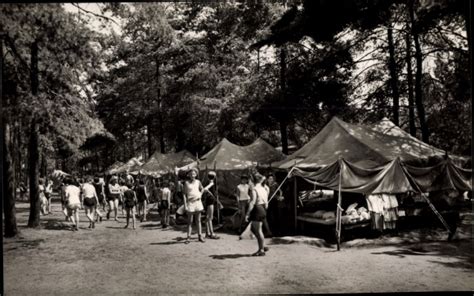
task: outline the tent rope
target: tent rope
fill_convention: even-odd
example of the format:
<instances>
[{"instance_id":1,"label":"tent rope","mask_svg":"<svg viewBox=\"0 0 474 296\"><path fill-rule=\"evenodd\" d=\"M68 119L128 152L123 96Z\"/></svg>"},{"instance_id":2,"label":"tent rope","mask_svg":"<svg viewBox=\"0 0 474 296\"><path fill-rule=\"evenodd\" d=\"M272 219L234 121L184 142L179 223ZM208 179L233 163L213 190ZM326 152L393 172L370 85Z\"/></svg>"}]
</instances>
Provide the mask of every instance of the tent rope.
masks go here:
<instances>
[{"instance_id":1,"label":"tent rope","mask_svg":"<svg viewBox=\"0 0 474 296\"><path fill-rule=\"evenodd\" d=\"M402 168L407 175L412 179L412 183L413 183L418 191L428 204L438 218L447 230L449 234L452 234L452 232L444 219L431 202L426 195L421 189L419 185L414 181L414 179L405 168L402 164Z\"/></svg>"},{"instance_id":2,"label":"tent rope","mask_svg":"<svg viewBox=\"0 0 474 296\"><path fill-rule=\"evenodd\" d=\"M294 169L294 166L288 173L287 175L277 188L270 198L269 198L268 202L269 204L271 200L275 197L277 193L281 188L285 182L290 176Z\"/></svg>"}]
</instances>

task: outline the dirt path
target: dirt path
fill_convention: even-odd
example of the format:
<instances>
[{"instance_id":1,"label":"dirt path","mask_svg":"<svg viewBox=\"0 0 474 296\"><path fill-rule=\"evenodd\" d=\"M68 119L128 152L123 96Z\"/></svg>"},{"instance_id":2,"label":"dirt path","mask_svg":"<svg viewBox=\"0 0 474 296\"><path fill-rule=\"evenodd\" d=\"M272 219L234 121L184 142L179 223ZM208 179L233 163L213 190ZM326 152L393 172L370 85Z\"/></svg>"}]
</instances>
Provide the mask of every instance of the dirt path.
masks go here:
<instances>
[{"instance_id":1,"label":"dirt path","mask_svg":"<svg viewBox=\"0 0 474 296\"><path fill-rule=\"evenodd\" d=\"M63 218L58 206L54 204L53 215L42 217L44 228L40 230L32 230L25 227L28 216L27 204L19 204L18 209L18 218L21 230L21 238L3 240L5 295L71 295L136 295L190 293L293 293L419 291L472 291L474 286L472 240L462 240L450 243L440 241L388 246L372 246L346 248L338 252L331 248L313 246L303 243L286 243L282 240L267 241L271 249L265 257L249 257L256 249L256 242L252 240L238 241L237 236L220 233L221 239L200 244L196 239L186 246L181 240L186 234L179 229L162 230L156 221L141 223L137 230L122 229L125 222L105 221L90 232L85 216L81 216L81 230L77 232L65 230Z\"/></svg>"}]
</instances>

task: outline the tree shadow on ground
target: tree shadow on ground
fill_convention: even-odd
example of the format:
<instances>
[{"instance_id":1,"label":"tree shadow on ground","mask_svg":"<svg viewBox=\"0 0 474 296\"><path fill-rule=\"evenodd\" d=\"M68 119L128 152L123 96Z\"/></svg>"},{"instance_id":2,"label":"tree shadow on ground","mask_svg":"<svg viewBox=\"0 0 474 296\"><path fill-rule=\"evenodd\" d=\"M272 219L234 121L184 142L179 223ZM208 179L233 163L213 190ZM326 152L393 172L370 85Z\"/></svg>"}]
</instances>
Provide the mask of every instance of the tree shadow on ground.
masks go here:
<instances>
[{"instance_id":1,"label":"tree shadow on ground","mask_svg":"<svg viewBox=\"0 0 474 296\"><path fill-rule=\"evenodd\" d=\"M438 263L447 267L459 269L470 269L474 268L474 256L472 253L472 243L468 241L464 242L436 242L428 244L415 244L400 246L395 250L379 252L372 252L372 254L379 255L387 255L396 256L403 258L410 256L433 256L442 257L450 259L457 259L457 262L445 262L432 260L429 262Z\"/></svg>"},{"instance_id":2,"label":"tree shadow on ground","mask_svg":"<svg viewBox=\"0 0 474 296\"><path fill-rule=\"evenodd\" d=\"M186 238L182 237L177 237L170 241L169 241L153 243L150 243L150 245L169 245L180 244L184 244L186 240Z\"/></svg>"},{"instance_id":3,"label":"tree shadow on ground","mask_svg":"<svg viewBox=\"0 0 474 296\"><path fill-rule=\"evenodd\" d=\"M222 254L218 255L211 255L208 257L212 257L210 258L220 260L231 259L236 259L246 257L252 257L252 255L250 254Z\"/></svg>"},{"instance_id":4,"label":"tree shadow on ground","mask_svg":"<svg viewBox=\"0 0 474 296\"><path fill-rule=\"evenodd\" d=\"M4 252L12 251L20 248L25 249L36 249L39 245L45 241L44 239L39 239L27 240L23 238L20 238L22 237L10 240L5 239L3 245Z\"/></svg>"},{"instance_id":5,"label":"tree shadow on ground","mask_svg":"<svg viewBox=\"0 0 474 296\"><path fill-rule=\"evenodd\" d=\"M71 222L59 221L61 220L55 219L50 219L44 222L46 222L47 223L43 223L42 226L44 229L51 230L65 230L69 231L72 229L71 226Z\"/></svg>"}]
</instances>

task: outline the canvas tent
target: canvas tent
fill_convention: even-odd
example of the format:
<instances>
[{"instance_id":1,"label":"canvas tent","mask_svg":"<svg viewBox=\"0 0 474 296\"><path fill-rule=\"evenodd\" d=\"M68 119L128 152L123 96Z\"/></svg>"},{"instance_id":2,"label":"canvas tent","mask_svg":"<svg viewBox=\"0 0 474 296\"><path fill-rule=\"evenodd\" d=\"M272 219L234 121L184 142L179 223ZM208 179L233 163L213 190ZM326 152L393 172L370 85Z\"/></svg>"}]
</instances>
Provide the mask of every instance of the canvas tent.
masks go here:
<instances>
[{"instance_id":1,"label":"canvas tent","mask_svg":"<svg viewBox=\"0 0 474 296\"><path fill-rule=\"evenodd\" d=\"M444 151L429 145L411 136L399 128L394 128L395 125L386 119L376 124L372 127L363 125L350 124L334 117L314 138L301 148L281 162L275 164L275 166L281 169L288 169L296 165L301 166L325 166L335 162L340 156L348 161L356 163L359 162L366 166L371 166L382 165L399 157L402 162L415 165L423 165L436 163L443 159L445 155ZM465 160L465 158L452 156L454 161Z\"/></svg>"},{"instance_id":2,"label":"canvas tent","mask_svg":"<svg viewBox=\"0 0 474 296\"><path fill-rule=\"evenodd\" d=\"M119 161L117 161L109 167L105 172L106 175L110 175L114 173L111 173L120 167L124 165L124 163Z\"/></svg>"},{"instance_id":3,"label":"canvas tent","mask_svg":"<svg viewBox=\"0 0 474 296\"><path fill-rule=\"evenodd\" d=\"M134 158L129 159L126 163L118 167L109 170L108 172L110 175L117 174L126 173L137 174L139 169L142 164L142 162L136 157L132 157Z\"/></svg>"},{"instance_id":4,"label":"canvas tent","mask_svg":"<svg viewBox=\"0 0 474 296\"><path fill-rule=\"evenodd\" d=\"M174 173L176 167L181 167L186 165L194 161L195 159L191 153L187 150L183 150L175 153L162 154L157 151L139 168L140 173L146 175L157 177L172 172Z\"/></svg>"},{"instance_id":5,"label":"canvas tent","mask_svg":"<svg viewBox=\"0 0 474 296\"><path fill-rule=\"evenodd\" d=\"M186 170L192 168L197 168L202 172L209 170L214 170L218 172L217 177L218 191L222 202L225 206L233 204L233 192L240 181L240 177L242 173L248 174L251 168L259 166L268 166L273 162L282 160L285 156L274 148L264 140L259 138L251 144L246 146L240 146L232 143L224 137L217 145L197 161L179 169Z\"/></svg>"},{"instance_id":6,"label":"canvas tent","mask_svg":"<svg viewBox=\"0 0 474 296\"><path fill-rule=\"evenodd\" d=\"M287 178L297 176L315 185L335 190L339 192L337 211L336 230L339 238L341 227L341 196L340 192L353 192L366 194L385 193L394 194L408 192L426 192L449 189L466 190L472 190L472 171L461 167L458 163L466 162L469 158L454 156L447 156L445 152L422 142L404 132L386 119L372 127L361 125L349 124L337 118L333 118L311 141L285 160L275 165L279 168L289 170ZM445 222L424 194L423 195L433 210L448 229ZM296 178L294 188L295 195L294 200L295 220L296 224Z\"/></svg>"}]
</instances>

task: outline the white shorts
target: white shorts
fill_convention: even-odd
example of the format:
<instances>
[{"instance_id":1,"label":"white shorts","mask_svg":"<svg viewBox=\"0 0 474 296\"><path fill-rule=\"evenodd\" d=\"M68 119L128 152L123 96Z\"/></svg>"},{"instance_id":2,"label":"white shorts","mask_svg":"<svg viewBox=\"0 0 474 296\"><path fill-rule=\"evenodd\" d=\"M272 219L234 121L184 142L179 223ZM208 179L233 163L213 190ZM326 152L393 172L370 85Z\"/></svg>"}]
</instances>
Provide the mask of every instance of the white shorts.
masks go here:
<instances>
[{"instance_id":1,"label":"white shorts","mask_svg":"<svg viewBox=\"0 0 474 296\"><path fill-rule=\"evenodd\" d=\"M202 212L204 209L202 202L199 198L198 200L188 201L187 204L186 211L189 213L193 213Z\"/></svg>"}]
</instances>

